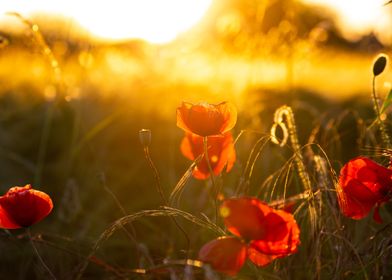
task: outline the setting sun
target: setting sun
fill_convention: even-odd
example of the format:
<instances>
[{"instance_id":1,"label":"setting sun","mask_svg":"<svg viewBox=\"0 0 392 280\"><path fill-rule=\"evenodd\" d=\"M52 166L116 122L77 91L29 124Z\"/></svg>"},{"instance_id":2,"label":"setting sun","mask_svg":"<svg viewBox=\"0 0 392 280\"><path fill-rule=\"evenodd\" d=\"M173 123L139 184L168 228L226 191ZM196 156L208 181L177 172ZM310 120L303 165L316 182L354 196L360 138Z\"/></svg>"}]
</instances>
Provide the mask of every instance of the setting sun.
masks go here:
<instances>
[{"instance_id":1,"label":"setting sun","mask_svg":"<svg viewBox=\"0 0 392 280\"><path fill-rule=\"evenodd\" d=\"M24 15L28 15L40 12L45 12L63 15L74 19L83 27L97 36L107 39L113 39L117 40L135 38L143 39L153 43L163 43L171 41L180 33L188 29L200 20L210 5L212 0L167 0L163 1L159 0L127 1L122 0L104 1L53 1L49 0L33 1L9 1L1 5L0 12L17 12Z\"/></svg>"}]
</instances>

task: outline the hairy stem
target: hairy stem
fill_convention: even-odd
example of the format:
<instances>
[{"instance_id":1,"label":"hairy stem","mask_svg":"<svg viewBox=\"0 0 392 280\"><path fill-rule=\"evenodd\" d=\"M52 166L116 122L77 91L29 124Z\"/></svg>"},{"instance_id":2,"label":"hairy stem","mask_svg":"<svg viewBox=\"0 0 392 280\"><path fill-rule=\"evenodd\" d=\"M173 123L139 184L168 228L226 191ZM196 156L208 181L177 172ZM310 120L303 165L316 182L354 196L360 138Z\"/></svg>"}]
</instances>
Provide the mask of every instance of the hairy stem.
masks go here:
<instances>
[{"instance_id":1,"label":"hairy stem","mask_svg":"<svg viewBox=\"0 0 392 280\"><path fill-rule=\"evenodd\" d=\"M26 231L29 238L29 240L34 252L39 260L43 268L47 271L50 276L50 278L56 280L56 278L52 272L46 264L39 253L36 247L34 242L29 228L28 227Z\"/></svg>"},{"instance_id":2,"label":"hairy stem","mask_svg":"<svg viewBox=\"0 0 392 280\"><path fill-rule=\"evenodd\" d=\"M215 176L209 159L208 150L208 138L207 136L203 137L204 156L207 163L208 168L210 175L213 189L215 193L214 192L214 197L215 217L215 222L217 222L218 218L218 198L220 191L220 190L217 184L216 183Z\"/></svg>"},{"instance_id":3,"label":"hairy stem","mask_svg":"<svg viewBox=\"0 0 392 280\"><path fill-rule=\"evenodd\" d=\"M164 194L160 179L159 173L151 157L148 146L145 146L144 149L145 157L149 165L153 172L156 186L157 190L161 197L162 202L164 206L169 206L169 204ZM187 233L186 232L177 221L175 217L171 217L171 218L176 226L182 233L186 241L187 247L186 251L188 256L190 252L190 239Z\"/></svg>"}]
</instances>

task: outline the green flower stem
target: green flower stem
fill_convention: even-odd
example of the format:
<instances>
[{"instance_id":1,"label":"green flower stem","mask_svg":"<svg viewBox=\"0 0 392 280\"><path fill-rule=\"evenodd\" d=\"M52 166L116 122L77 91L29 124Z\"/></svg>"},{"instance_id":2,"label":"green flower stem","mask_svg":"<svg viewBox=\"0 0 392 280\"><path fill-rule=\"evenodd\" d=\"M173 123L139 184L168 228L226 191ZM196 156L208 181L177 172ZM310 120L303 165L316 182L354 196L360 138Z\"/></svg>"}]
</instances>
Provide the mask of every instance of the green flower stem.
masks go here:
<instances>
[{"instance_id":1,"label":"green flower stem","mask_svg":"<svg viewBox=\"0 0 392 280\"><path fill-rule=\"evenodd\" d=\"M209 159L208 152L208 138L206 135L204 138L203 136L204 155L207 164L211 179L213 190L215 191L214 196L215 216L215 222L217 222L218 218L218 198L220 190L216 182L214 173Z\"/></svg>"}]
</instances>

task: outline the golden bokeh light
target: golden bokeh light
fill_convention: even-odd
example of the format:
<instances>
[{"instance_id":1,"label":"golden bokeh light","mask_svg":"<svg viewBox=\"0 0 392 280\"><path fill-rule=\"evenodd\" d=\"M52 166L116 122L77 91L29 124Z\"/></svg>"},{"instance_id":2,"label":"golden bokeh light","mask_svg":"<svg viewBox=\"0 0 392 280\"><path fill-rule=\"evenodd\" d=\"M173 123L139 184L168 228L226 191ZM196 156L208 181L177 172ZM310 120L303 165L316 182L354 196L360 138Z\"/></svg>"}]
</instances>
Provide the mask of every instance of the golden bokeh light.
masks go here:
<instances>
[{"instance_id":1,"label":"golden bokeh light","mask_svg":"<svg viewBox=\"0 0 392 280\"><path fill-rule=\"evenodd\" d=\"M88 1L79 1L73 0L67 1L45 0L30 1L16 0L14 1L6 1L0 5L0 12L4 13L9 12L17 12L25 16L28 16L35 13L43 13L58 14L75 20L83 27L95 35L102 38L118 40L138 38L146 40L152 43L165 43L171 41L179 34L185 31L198 22L205 13L213 0L136 0Z\"/></svg>"},{"instance_id":2,"label":"golden bokeh light","mask_svg":"<svg viewBox=\"0 0 392 280\"><path fill-rule=\"evenodd\" d=\"M326 6L336 15L336 20L342 31L345 36L352 39L374 32L382 38L387 38L392 34L386 34L386 30L389 30L392 23L391 16L391 10L389 6L385 6L386 0L303 0L304 2Z\"/></svg>"}]
</instances>

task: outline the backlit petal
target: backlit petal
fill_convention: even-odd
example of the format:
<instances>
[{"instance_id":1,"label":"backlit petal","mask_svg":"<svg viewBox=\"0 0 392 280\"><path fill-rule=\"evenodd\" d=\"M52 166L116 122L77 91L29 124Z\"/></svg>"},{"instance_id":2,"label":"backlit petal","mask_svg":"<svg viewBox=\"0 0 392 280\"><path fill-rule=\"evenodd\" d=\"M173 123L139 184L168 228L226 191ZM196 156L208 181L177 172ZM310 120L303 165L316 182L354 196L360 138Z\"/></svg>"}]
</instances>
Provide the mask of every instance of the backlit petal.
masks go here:
<instances>
[{"instance_id":1,"label":"backlit petal","mask_svg":"<svg viewBox=\"0 0 392 280\"><path fill-rule=\"evenodd\" d=\"M227 163L226 172L230 172L233 167L236 160L236 153L234 145L234 141L232 136L230 132L230 142L227 146Z\"/></svg>"},{"instance_id":2,"label":"backlit petal","mask_svg":"<svg viewBox=\"0 0 392 280\"><path fill-rule=\"evenodd\" d=\"M360 219L368 215L368 214L375 205L389 200L392 186L392 170L388 169L365 157L359 157L349 161L341 170L338 187L337 188L338 200L342 213L346 216L355 219Z\"/></svg>"},{"instance_id":3,"label":"backlit petal","mask_svg":"<svg viewBox=\"0 0 392 280\"><path fill-rule=\"evenodd\" d=\"M181 106L177 108L176 116L177 122L177 126L185 131L189 133L192 133L191 128L188 126L190 109L192 108L192 104L187 102L183 102Z\"/></svg>"},{"instance_id":4,"label":"backlit petal","mask_svg":"<svg viewBox=\"0 0 392 280\"><path fill-rule=\"evenodd\" d=\"M353 219L361 219L368 215L368 214L375 205L379 198L372 192L367 188L360 182L354 179L346 184L342 189L338 190L338 199L341 211L344 215Z\"/></svg>"},{"instance_id":5,"label":"backlit petal","mask_svg":"<svg viewBox=\"0 0 392 280\"><path fill-rule=\"evenodd\" d=\"M0 228L9 229L14 229L21 228L21 226L17 224L13 221L12 220L9 216L8 212L6 211L0 206Z\"/></svg>"},{"instance_id":6,"label":"backlit petal","mask_svg":"<svg viewBox=\"0 0 392 280\"><path fill-rule=\"evenodd\" d=\"M187 133L182 140L180 146L181 153L187 158L191 160L195 160L197 157L196 155L195 157L194 151L192 145L192 134L189 134Z\"/></svg>"},{"instance_id":7,"label":"backlit petal","mask_svg":"<svg viewBox=\"0 0 392 280\"><path fill-rule=\"evenodd\" d=\"M265 266L267 265L275 259L279 257L276 255L269 255L261 253L258 249L254 248L251 243L248 249L248 257L255 265L260 266Z\"/></svg>"},{"instance_id":8,"label":"backlit petal","mask_svg":"<svg viewBox=\"0 0 392 280\"><path fill-rule=\"evenodd\" d=\"M231 168L233 166L235 159L235 153L232 134L229 132L221 136L210 136L207 140L207 145L209 160L213 171L215 175L219 175L223 170L226 165ZM203 138L195 134L186 133L181 143L181 151L183 155L191 160L194 160L201 155L204 154L204 147ZM207 162L204 157L203 157L193 172L193 176L198 179L207 179L210 175L210 173Z\"/></svg>"},{"instance_id":9,"label":"backlit petal","mask_svg":"<svg viewBox=\"0 0 392 280\"><path fill-rule=\"evenodd\" d=\"M183 102L181 107L177 108L177 126L189 133L193 133L203 137L208 136L221 135L233 128L236 122L237 116L236 110L234 106L228 102L224 102L216 105L205 103L194 104Z\"/></svg>"},{"instance_id":10,"label":"backlit petal","mask_svg":"<svg viewBox=\"0 0 392 280\"><path fill-rule=\"evenodd\" d=\"M193 133L197 134L204 137L209 136L217 135L221 134L222 128L224 121L224 116L219 112L215 106L207 103L201 103L199 104L193 105L189 113L188 125L191 129Z\"/></svg>"},{"instance_id":11,"label":"backlit petal","mask_svg":"<svg viewBox=\"0 0 392 280\"><path fill-rule=\"evenodd\" d=\"M200 249L199 254L199 259L205 263L209 263L214 270L224 273L228 275L233 276L239 272L247 258L247 248L246 244L241 241L237 238L233 237L220 237L220 238L213 240L206 244Z\"/></svg>"},{"instance_id":12,"label":"backlit petal","mask_svg":"<svg viewBox=\"0 0 392 280\"><path fill-rule=\"evenodd\" d=\"M225 224L228 230L235 235L243 238L249 240L261 239L265 237L267 229L265 222L265 217L271 212L271 208L256 198L243 197L239 198L228 199L224 201L221 207L221 214L224 218Z\"/></svg>"},{"instance_id":13,"label":"backlit petal","mask_svg":"<svg viewBox=\"0 0 392 280\"><path fill-rule=\"evenodd\" d=\"M237 111L234 105L230 103L226 102L224 102L217 105L218 110L220 111L223 116L224 121L221 132L222 134L230 130L235 126L237 119Z\"/></svg>"},{"instance_id":14,"label":"backlit petal","mask_svg":"<svg viewBox=\"0 0 392 280\"><path fill-rule=\"evenodd\" d=\"M253 240L250 245L261 253L269 255L274 255L278 257L283 257L296 252L300 241L300 231L297 223L293 216L289 213L281 210L274 210L274 214L280 217L279 224L275 224L275 227L271 222L265 239L259 240ZM279 221L275 218L275 222Z\"/></svg>"}]
</instances>

